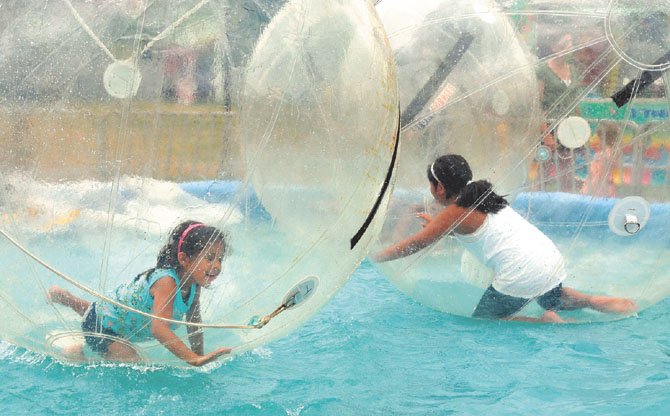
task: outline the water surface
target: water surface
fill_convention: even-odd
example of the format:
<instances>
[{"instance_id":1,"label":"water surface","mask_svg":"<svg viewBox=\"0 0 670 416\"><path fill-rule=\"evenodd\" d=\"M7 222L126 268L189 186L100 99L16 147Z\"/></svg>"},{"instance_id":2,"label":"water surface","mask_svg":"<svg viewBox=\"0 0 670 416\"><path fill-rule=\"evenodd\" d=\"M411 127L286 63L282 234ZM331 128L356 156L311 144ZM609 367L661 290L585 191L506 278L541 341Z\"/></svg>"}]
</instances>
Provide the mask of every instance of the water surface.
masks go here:
<instances>
[{"instance_id":1,"label":"water surface","mask_svg":"<svg viewBox=\"0 0 670 416\"><path fill-rule=\"evenodd\" d=\"M197 370L133 367L114 365L72 366L5 344L0 344L0 376L4 381L0 396L0 410L9 414L128 414L151 415L207 414L246 415L434 415L457 414L527 415L546 414L577 415L660 415L670 409L670 335L667 323L670 316L670 302L666 300L642 312L640 316L619 321L587 324L551 325L479 321L437 312L414 302L395 288L366 262L330 303L295 333L218 366Z\"/></svg>"}]
</instances>

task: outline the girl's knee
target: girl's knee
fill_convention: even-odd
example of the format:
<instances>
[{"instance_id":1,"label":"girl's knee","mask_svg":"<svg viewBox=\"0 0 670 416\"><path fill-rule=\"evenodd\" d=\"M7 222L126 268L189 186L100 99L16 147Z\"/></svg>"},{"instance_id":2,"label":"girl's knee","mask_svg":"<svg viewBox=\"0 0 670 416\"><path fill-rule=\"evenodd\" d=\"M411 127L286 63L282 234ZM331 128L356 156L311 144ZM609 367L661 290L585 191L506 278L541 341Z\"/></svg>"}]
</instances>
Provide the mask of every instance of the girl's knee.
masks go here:
<instances>
[{"instance_id":1,"label":"girl's knee","mask_svg":"<svg viewBox=\"0 0 670 416\"><path fill-rule=\"evenodd\" d=\"M134 348L129 345L119 341L115 341L109 345L104 357L105 359L113 361L134 362L139 362L140 358Z\"/></svg>"}]
</instances>

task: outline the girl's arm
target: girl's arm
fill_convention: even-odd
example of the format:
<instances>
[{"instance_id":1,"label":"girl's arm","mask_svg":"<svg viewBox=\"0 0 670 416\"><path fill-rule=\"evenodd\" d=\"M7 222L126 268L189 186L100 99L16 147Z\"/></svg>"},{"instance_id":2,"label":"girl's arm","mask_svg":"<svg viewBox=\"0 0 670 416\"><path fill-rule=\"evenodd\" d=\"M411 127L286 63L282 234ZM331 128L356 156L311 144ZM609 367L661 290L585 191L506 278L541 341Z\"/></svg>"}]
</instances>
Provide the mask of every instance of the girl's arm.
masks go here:
<instances>
[{"instance_id":1,"label":"girl's arm","mask_svg":"<svg viewBox=\"0 0 670 416\"><path fill-rule=\"evenodd\" d=\"M151 326L152 335L170 351L178 357L192 365L196 366L200 366L210 362L222 355L230 352L231 348L220 348L208 354L202 355L195 352L188 348L174 332L170 328L168 323L162 320L152 319ZM179 291L174 281L170 278L166 277L157 280L152 286L150 292L154 299L152 314L161 317L171 319L173 318L173 306L174 296L180 296Z\"/></svg>"},{"instance_id":2,"label":"girl's arm","mask_svg":"<svg viewBox=\"0 0 670 416\"><path fill-rule=\"evenodd\" d=\"M450 204L436 215L418 232L413 235L398 242L384 249L372 256L372 260L378 262L383 262L411 255L430 245L442 237L445 233L449 231L451 226L458 221L466 211L462 208L454 204Z\"/></svg>"},{"instance_id":3,"label":"girl's arm","mask_svg":"<svg viewBox=\"0 0 670 416\"><path fill-rule=\"evenodd\" d=\"M204 355L204 338L202 328L191 326L187 326L188 336L192 351L200 355ZM200 287L196 286L196 292L193 304L187 313L186 320L190 322L200 323L202 322L200 310L200 304L199 300L200 292Z\"/></svg>"}]
</instances>

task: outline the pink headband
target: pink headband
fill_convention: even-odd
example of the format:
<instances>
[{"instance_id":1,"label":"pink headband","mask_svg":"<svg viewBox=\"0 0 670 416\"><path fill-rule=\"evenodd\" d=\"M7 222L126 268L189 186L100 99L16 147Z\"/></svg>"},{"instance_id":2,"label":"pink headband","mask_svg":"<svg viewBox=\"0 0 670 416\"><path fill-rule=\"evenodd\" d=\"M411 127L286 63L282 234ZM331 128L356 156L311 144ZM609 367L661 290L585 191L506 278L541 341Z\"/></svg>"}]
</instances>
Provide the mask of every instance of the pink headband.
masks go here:
<instances>
[{"instance_id":1,"label":"pink headband","mask_svg":"<svg viewBox=\"0 0 670 416\"><path fill-rule=\"evenodd\" d=\"M201 223L195 223L190 225L184 230L179 239L177 250L178 255L181 251L182 253L181 248L184 241L189 232L195 228L201 227L205 225Z\"/></svg>"}]
</instances>

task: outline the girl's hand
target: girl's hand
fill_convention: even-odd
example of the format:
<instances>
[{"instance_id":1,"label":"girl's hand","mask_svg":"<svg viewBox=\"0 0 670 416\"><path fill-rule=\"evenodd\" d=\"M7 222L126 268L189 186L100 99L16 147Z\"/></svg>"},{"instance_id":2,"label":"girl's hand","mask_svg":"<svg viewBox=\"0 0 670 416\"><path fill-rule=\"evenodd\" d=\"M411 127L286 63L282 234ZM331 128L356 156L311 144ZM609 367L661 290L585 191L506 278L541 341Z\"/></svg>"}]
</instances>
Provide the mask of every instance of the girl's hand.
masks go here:
<instances>
[{"instance_id":1,"label":"girl's hand","mask_svg":"<svg viewBox=\"0 0 670 416\"><path fill-rule=\"evenodd\" d=\"M232 352L232 348L223 347L204 355L198 357L190 362L189 363L195 366L201 366L209 363L215 360L221 356Z\"/></svg>"},{"instance_id":2,"label":"girl's hand","mask_svg":"<svg viewBox=\"0 0 670 416\"><path fill-rule=\"evenodd\" d=\"M425 227L428 223L432 221L433 217L429 214L425 212L421 212L416 214L418 219L419 218L422 219L422 227Z\"/></svg>"}]
</instances>

